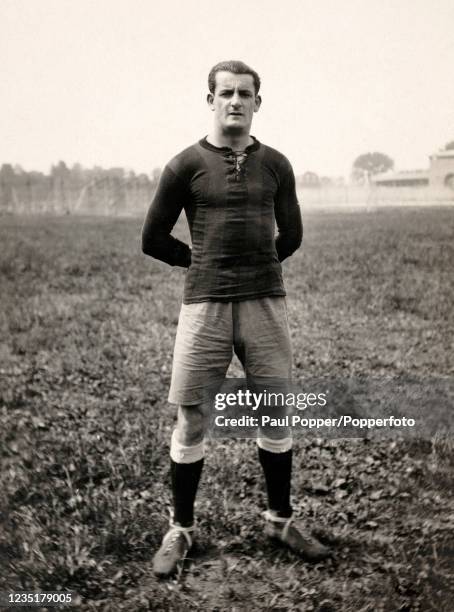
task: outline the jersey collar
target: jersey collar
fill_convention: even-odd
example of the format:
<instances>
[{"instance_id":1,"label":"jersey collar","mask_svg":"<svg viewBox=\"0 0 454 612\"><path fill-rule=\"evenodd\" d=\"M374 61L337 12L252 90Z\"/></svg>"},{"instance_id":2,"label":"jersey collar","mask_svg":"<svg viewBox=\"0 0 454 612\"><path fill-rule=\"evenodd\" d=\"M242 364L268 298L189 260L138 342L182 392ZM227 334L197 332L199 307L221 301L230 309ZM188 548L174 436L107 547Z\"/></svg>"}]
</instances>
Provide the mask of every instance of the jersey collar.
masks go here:
<instances>
[{"instance_id":1,"label":"jersey collar","mask_svg":"<svg viewBox=\"0 0 454 612\"><path fill-rule=\"evenodd\" d=\"M206 136L200 140L199 143L204 148L212 151L221 153L226 152L231 152L233 151L231 147L217 147L207 141L207 136ZM253 136L251 135L253 142L252 144L247 146L244 151L246 153L258 150L260 146L260 142Z\"/></svg>"}]
</instances>

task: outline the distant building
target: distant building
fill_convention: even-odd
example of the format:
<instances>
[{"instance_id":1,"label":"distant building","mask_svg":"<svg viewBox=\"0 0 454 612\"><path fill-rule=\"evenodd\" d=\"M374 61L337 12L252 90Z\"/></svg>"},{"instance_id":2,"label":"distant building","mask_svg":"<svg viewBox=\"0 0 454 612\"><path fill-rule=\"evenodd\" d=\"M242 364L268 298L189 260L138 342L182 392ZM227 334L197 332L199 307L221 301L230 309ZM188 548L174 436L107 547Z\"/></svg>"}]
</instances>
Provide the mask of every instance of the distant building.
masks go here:
<instances>
[{"instance_id":1,"label":"distant building","mask_svg":"<svg viewBox=\"0 0 454 612\"><path fill-rule=\"evenodd\" d=\"M430 156L429 183L432 186L437 187L446 186L454 189L454 150L442 150Z\"/></svg>"},{"instance_id":2,"label":"distant building","mask_svg":"<svg viewBox=\"0 0 454 612\"><path fill-rule=\"evenodd\" d=\"M410 186L414 187L421 186L425 186L429 184L429 171L425 170L413 170L409 171L398 171L400 172L390 171L378 174L371 177L371 183L380 186L403 186Z\"/></svg>"},{"instance_id":3,"label":"distant building","mask_svg":"<svg viewBox=\"0 0 454 612\"><path fill-rule=\"evenodd\" d=\"M400 186L404 187L409 186L413 187L428 186L439 188L442 187L448 187L454 190L454 150L443 150L429 156L430 162L430 166L428 170L418 170L402 171L398 172L390 171L378 174L371 177L371 182L378 186Z\"/></svg>"}]
</instances>

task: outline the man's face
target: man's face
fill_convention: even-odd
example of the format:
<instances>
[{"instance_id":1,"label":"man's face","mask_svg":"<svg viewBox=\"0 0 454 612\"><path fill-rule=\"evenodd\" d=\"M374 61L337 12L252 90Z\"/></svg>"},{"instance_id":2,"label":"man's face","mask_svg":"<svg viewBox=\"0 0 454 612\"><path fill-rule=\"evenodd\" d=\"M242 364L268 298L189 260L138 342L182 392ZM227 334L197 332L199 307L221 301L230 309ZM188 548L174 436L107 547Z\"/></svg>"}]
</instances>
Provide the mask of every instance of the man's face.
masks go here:
<instances>
[{"instance_id":1,"label":"man's face","mask_svg":"<svg viewBox=\"0 0 454 612\"><path fill-rule=\"evenodd\" d=\"M249 133L254 112L258 112L261 102L260 96L256 95L252 74L236 74L226 71L221 71L216 74L216 85L214 94L208 94L207 100L210 107L215 112L215 124L220 128L222 132L241 133Z\"/></svg>"}]
</instances>

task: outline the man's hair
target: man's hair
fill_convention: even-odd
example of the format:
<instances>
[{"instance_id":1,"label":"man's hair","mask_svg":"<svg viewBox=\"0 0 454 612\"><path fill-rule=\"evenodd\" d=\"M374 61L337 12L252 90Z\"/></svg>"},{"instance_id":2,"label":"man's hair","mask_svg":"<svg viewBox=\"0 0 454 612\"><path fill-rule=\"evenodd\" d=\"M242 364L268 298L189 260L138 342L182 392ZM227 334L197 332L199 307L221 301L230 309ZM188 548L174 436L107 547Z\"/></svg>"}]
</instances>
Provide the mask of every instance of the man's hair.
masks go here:
<instances>
[{"instance_id":1,"label":"man's hair","mask_svg":"<svg viewBox=\"0 0 454 612\"><path fill-rule=\"evenodd\" d=\"M261 82L258 73L243 62L241 61L229 60L231 61L224 61L217 64L211 69L208 78L208 83L209 91L214 95L216 84L216 73L222 71L227 71L236 74L250 74L253 78L255 93L257 95L259 91Z\"/></svg>"}]
</instances>

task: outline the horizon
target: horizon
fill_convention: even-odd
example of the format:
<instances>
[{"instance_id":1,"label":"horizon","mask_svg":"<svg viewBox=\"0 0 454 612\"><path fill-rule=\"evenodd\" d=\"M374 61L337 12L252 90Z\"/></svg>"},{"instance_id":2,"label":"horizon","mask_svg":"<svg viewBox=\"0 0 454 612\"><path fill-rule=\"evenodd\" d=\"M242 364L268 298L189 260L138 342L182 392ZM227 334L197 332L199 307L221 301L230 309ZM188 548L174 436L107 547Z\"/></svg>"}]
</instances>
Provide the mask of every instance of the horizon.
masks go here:
<instances>
[{"instance_id":1,"label":"horizon","mask_svg":"<svg viewBox=\"0 0 454 612\"><path fill-rule=\"evenodd\" d=\"M46 176L50 175L53 169L61 163L65 164L66 168L71 171L74 167L79 166L84 171L93 171L98 168L103 171L122 170L126 173L132 173L137 177L141 175L145 175L150 179L153 177L154 171L159 170L160 173L164 167L156 166L147 171L139 171L134 168L126 166L103 166L99 164L87 165L79 161L69 164L63 158L50 163L50 165L47 169L25 168L20 164L13 162L0 160L0 168L6 165L10 165L16 173L16 168L25 173L40 173ZM351 172L347 175L327 175L319 173L315 170L307 170L299 171L294 167L294 173L296 178L301 177L307 172L315 173L321 179L326 178L334 180L342 178L348 182L352 180ZM429 170L429 164L424 168L400 168L395 164L394 168L386 170L385 173L392 172L402 173L402 174L414 172L425 172ZM430 154L436 153L445 150L444 145ZM365 151L366 154L375 152L369 151ZM429 155L427 157L429 161Z\"/></svg>"}]
</instances>

